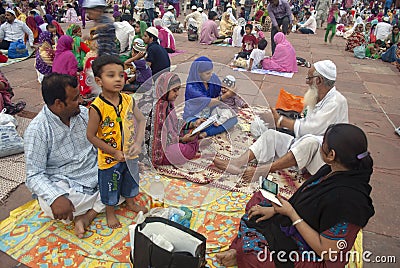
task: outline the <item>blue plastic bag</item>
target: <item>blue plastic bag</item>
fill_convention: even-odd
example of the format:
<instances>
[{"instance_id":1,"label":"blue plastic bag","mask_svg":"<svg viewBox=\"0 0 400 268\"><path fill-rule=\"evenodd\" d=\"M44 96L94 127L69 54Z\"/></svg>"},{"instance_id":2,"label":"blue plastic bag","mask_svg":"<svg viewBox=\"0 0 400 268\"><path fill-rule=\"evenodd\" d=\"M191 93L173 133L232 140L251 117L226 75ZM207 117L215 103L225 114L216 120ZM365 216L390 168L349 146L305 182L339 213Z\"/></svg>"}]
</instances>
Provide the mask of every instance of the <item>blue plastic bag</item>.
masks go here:
<instances>
[{"instance_id":1,"label":"blue plastic bag","mask_svg":"<svg viewBox=\"0 0 400 268\"><path fill-rule=\"evenodd\" d=\"M20 58L27 57L29 54L25 44L24 43L20 38L19 40L15 42L11 42L8 51L8 57L12 59L16 58Z\"/></svg>"}]
</instances>

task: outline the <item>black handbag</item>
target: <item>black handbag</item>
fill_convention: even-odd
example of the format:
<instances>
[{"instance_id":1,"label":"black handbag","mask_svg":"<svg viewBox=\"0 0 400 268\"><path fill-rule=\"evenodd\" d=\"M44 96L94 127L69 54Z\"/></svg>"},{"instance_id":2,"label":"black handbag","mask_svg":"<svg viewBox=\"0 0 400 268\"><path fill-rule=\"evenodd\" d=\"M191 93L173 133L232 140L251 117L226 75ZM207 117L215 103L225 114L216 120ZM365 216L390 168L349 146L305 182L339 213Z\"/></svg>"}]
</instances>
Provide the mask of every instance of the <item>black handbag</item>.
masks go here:
<instances>
[{"instance_id":1,"label":"black handbag","mask_svg":"<svg viewBox=\"0 0 400 268\"><path fill-rule=\"evenodd\" d=\"M166 219L158 217L147 217L143 223L136 225L134 241L134 256L132 262L135 268L183 268L196 268L205 267L206 261L205 262L206 239L204 236L184 226ZM171 252L155 244L149 237L150 234L154 235L161 234L174 246L174 250Z\"/></svg>"}]
</instances>

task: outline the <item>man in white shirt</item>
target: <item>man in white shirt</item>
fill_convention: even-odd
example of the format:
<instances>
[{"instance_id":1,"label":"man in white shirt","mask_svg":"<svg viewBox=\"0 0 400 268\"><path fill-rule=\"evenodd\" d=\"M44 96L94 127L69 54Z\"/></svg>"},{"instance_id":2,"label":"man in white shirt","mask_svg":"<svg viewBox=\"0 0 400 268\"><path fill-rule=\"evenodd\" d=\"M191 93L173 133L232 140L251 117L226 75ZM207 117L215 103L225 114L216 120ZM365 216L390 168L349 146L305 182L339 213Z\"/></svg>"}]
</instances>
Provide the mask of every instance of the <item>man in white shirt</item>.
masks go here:
<instances>
[{"instance_id":1,"label":"man in white shirt","mask_svg":"<svg viewBox=\"0 0 400 268\"><path fill-rule=\"evenodd\" d=\"M304 96L305 108L304 113L306 117L294 120L278 114L276 110L272 107L272 114L277 128L285 128L294 132L294 137L288 134L277 131L273 129L269 129L260 136L254 144L250 146L249 150L238 158L228 161L217 158L214 161L215 166L221 169L234 174L244 174L244 179L251 179L256 172L256 168L246 167L243 171L242 166L246 165L251 161L256 159L258 163L266 163L257 168L257 173L264 176L270 171L272 172L276 170L293 166L297 166L301 169L306 168L311 174L315 174L324 163L319 153L319 148L322 142L323 135L329 125L337 123L348 123L348 107L346 98L340 93L336 89L334 85L336 78L336 66L331 60L323 60L315 63L309 70L306 79L309 89Z\"/></svg>"},{"instance_id":2,"label":"man in white shirt","mask_svg":"<svg viewBox=\"0 0 400 268\"><path fill-rule=\"evenodd\" d=\"M5 16L7 21L0 26L0 49L4 49L8 50L11 42L15 42L19 40L24 40L26 33L28 36L29 44L31 47L33 46L34 38L33 34L29 27L23 22L16 19L15 11L11 10L7 10Z\"/></svg>"},{"instance_id":3,"label":"man in white shirt","mask_svg":"<svg viewBox=\"0 0 400 268\"><path fill-rule=\"evenodd\" d=\"M200 12L198 11L197 10L197 6L193 5L191 9L193 11L185 17L184 24L184 28L187 29L188 24L189 24L195 27L200 28L202 23L202 16Z\"/></svg>"},{"instance_id":4,"label":"man in white shirt","mask_svg":"<svg viewBox=\"0 0 400 268\"><path fill-rule=\"evenodd\" d=\"M208 20L208 18L207 13L206 15L203 11L203 8L200 7L196 10L199 11L202 17L202 21L201 25L202 24Z\"/></svg>"},{"instance_id":5,"label":"man in white shirt","mask_svg":"<svg viewBox=\"0 0 400 268\"><path fill-rule=\"evenodd\" d=\"M392 30L392 26L389 22L389 17L384 17L382 22L379 22L376 26L375 31L375 35L378 41L379 40L386 41L384 40L388 37Z\"/></svg>"},{"instance_id":6,"label":"man in white shirt","mask_svg":"<svg viewBox=\"0 0 400 268\"><path fill-rule=\"evenodd\" d=\"M163 15L162 20L162 22L163 26L168 28L172 31L171 27L172 28L178 28L179 22L177 22L175 16L173 12L174 8L172 5L169 5L167 9L167 12Z\"/></svg>"},{"instance_id":7,"label":"man in white shirt","mask_svg":"<svg viewBox=\"0 0 400 268\"><path fill-rule=\"evenodd\" d=\"M299 33L306 34L314 34L316 31L317 25L316 18L315 20L314 16L311 16L311 12L307 11L305 14L306 21L304 24L300 24L300 28L298 30Z\"/></svg>"},{"instance_id":8,"label":"man in white shirt","mask_svg":"<svg viewBox=\"0 0 400 268\"><path fill-rule=\"evenodd\" d=\"M249 57L248 64L247 63L248 69L246 70L250 71L253 69L259 68L259 66L261 62L265 57L265 49L267 45L267 41L265 39L261 39L258 43L258 48L254 49L253 50L250 55Z\"/></svg>"}]
</instances>

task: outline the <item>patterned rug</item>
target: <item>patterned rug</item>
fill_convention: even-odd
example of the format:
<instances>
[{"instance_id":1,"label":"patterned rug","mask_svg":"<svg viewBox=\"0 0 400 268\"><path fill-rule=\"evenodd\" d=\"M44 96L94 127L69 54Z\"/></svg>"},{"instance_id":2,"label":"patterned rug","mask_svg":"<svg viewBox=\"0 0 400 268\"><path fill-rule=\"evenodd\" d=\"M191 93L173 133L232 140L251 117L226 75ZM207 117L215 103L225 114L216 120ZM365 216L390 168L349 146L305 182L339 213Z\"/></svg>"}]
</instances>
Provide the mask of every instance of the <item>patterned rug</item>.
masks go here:
<instances>
[{"instance_id":1,"label":"patterned rug","mask_svg":"<svg viewBox=\"0 0 400 268\"><path fill-rule=\"evenodd\" d=\"M126 209L125 204L121 205L116 212L123 227L115 230L108 228L106 224L105 214L100 214L90 226L83 239L78 239L74 234L74 224L66 225L52 220L43 215L36 199L11 212L10 217L0 223L0 249L20 262L30 267L130 267L129 260L130 246L128 226L134 223L137 214ZM227 249L235 236L237 227L245 205L250 198L249 195L231 192L207 205L195 207L189 207L192 211L191 229L195 230L207 237L207 255ZM166 178L162 178L170 187L186 185L187 181ZM147 194L141 193L136 199L139 204L149 207L150 199ZM177 200L185 195L185 187L180 187L175 191ZM147 173L141 176L144 181L151 181L156 173ZM211 257L208 257L209 265L213 267ZM199 203L203 202L205 197L199 197Z\"/></svg>"},{"instance_id":2,"label":"patterned rug","mask_svg":"<svg viewBox=\"0 0 400 268\"><path fill-rule=\"evenodd\" d=\"M201 184L209 184L215 187L231 191L243 192L249 194L255 191L258 185L252 184L243 184L240 180L240 176L236 175L225 174L213 165L212 161L216 157L222 158L227 160L240 155L246 151L255 141L250 132L250 124L254 119L255 115L267 110L266 108L258 107L242 109L238 114L238 123L230 131L203 140L200 144L200 151L195 158L180 166L166 165L157 167L157 171L161 174L172 177L179 178L184 178L190 181ZM177 114L179 115L181 111L177 110Z\"/></svg>"},{"instance_id":3,"label":"patterned rug","mask_svg":"<svg viewBox=\"0 0 400 268\"><path fill-rule=\"evenodd\" d=\"M24 154L18 154L0 158L0 204L9 196L9 194L21 184L25 182L26 177L25 170L25 163ZM17 131L21 137L32 119L23 118L23 117L16 116L18 124Z\"/></svg>"},{"instance_id":4,"label":"patterned rug","mask_svg":"<svg viewBox=\"0 0 400 268\"><path fill-rule=\"evenodd\" d=\"M66 225L52 220L43 215L36 200L33 200L11 212L9 217L0 223L0 250L22 263L30 267L131 267L129 259L130 250L129 225L135 223L136 214L126 209L124 203L116 211L123 228L113 230L107 227L104 213L99 215L89 227L83 239L78 239L74 234L74 224ZM206 196L202 191L196 195L188 196L188 188L194 187L193 183L186 180L172 179L167 177L163 177L166 188L174 192L174 200L182 203L182 199L193 199L195 206L189 207L193 212L190 228L204 235L207 239L207 267L222 267L216 262L215 254L228 249L230 244L236 236L240 218L243 214L245 205L252 195L236 192L228 192L215 199L215 192L211 192ZM141 186L145 192L148 187L147 183L153 180L156 173L147 172L141 175ZM146 193L142 193L135 199L140 204L149 207L150 199ZM287 190L282 191L288 195L296 185L300 185L298 179L291 178L287 184ZM362 252L362 234L361 231L353 249ZM352 264L347 267L363 267L359 265ZM205 202L212 196L214 200L209 203ZM166 202L166 206L174 202L171 198L171 203ZM280 174L282 179L287 176Z\"/></svg>"}]
</instances>

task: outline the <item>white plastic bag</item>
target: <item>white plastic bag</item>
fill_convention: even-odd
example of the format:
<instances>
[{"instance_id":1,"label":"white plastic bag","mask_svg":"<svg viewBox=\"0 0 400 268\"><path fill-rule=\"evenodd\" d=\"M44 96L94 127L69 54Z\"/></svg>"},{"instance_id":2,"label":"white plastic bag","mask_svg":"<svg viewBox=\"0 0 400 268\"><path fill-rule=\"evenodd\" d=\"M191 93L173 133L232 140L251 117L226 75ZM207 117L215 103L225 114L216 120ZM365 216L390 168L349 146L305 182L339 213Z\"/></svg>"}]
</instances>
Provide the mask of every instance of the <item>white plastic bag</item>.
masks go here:
<instances>
[{"instance_id":1,"label":"white plastic bag","mask_svg":"<svg viewBox=\"0 0 400 268\"><path fill-rule=\"evenodd\" d=\"M6 111L5 107L0 113L0 125L5 125L11 122L15 127L18 126L17 120L11 115L5 113Z\"/></svg>"},{"instance_id":2,"label":"white plastic bag","mask_svg":"<svg viewBox=\"0 0 400 268\"><path fill-rule=\"evenodd\" d=\"M266 123L257 115L258 116L255 116L254 120L251 124L250 129L252 135L256 138L260 137L264 132L268 130L268 124Z\"/></svg>"},{"instance_id":3,"label":"white plastic bag","mask_svg":"<svg viewBox=\"0 0 400 268\"><path fill-rule=\"evenodd\" d=\"M0 157L2 157L16 154L24 152L24 145L23 140L19 135L16 129L16 126L11 122L8 123L4 125L0 125Z\"/></svg>"}]
</instances>

